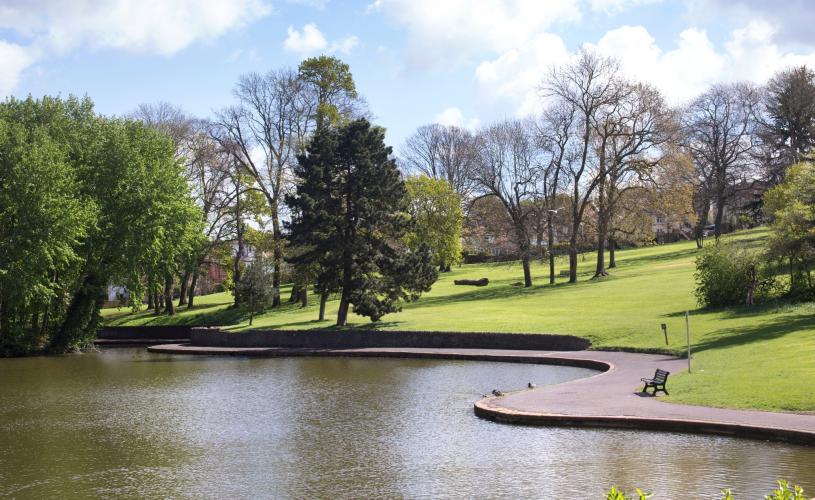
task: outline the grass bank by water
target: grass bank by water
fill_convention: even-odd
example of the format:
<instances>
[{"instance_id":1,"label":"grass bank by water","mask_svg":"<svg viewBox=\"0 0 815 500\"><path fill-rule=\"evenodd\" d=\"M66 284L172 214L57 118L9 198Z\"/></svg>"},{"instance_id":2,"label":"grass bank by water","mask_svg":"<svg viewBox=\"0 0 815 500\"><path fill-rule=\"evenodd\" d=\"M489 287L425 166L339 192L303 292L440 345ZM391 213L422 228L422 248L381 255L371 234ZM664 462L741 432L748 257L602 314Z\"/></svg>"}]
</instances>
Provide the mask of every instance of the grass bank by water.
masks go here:
<instances>
[{"instance_id":1,"label":"grass bank by water","mask_svg":"<svg viewBox=\"0 0 815 500\"><path fill-rule=\"evenodd\" d=\"M694 373L672 376L669 382L670 401L715 406L815 412L815 304L771 304L753 308L699 309L693 296L695 245L692 241L617 252L617 266L606 279L592 280L594 254L587 254L580 265L579 283L569 284L561 277L555 285L548 285L548 267L538 262L533 267L534 287L521 288L522 272L519 263L465 265L441 276L431 291L415 303L406 305L401 313L389 315L374 325L364 318L351 315L351 327L387 329L562 333L590 338L596 348L667 348L679 353L685 349L684 311L690 311ZM222 325L233 331L249 329L247 313L230 309L231 295L224 293L195 298L197 306L171 318L111 309L102 312L108 325L177 324ZM332 300L327 307L327 321L317 322L317 300L305 308L289 304L255 317L253 328L309 329L332 326L338 303ZM766 238L766 229L757 229L732 236L742 245L757 246ZM453 279L489 277L490 284L484 288L454 286ZM659 324L667 323L669 344L665 344ZM558 262L558 271L568 268L565 259Z\"/></svg>"}]
</instances>

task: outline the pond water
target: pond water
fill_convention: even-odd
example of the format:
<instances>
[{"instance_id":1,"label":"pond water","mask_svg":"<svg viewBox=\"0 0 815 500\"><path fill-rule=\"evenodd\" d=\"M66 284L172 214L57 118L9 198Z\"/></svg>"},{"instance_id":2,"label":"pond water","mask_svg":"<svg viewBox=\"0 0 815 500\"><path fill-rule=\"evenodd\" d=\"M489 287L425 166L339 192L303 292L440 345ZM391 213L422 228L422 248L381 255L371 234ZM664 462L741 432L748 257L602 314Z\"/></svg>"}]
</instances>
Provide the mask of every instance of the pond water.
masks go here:
<instances>
[{"instance_id":1,"label":"pond water","mask_svg":"<svg viewBox=\"0 0 815 500\"><path fill-rule=\"evenodd\" d=\"M599 498L611 485L640 486L662 498L715 498L720 488L731 486L740 498L761 498L752 491L768 492L780 476L793 479L815 494L815 448L709 436L631 431L522 427L492 423L473 416L472 403L494 388L509 389L524 387L529 380L543 386L593 374L590 370L554 366L458 361L340 358L255 359L159 355L128 348L82 355L0 360L0 495L19 498L132 497L258 498L277 497L474 497Z\"/></svg>"}]
</instances>

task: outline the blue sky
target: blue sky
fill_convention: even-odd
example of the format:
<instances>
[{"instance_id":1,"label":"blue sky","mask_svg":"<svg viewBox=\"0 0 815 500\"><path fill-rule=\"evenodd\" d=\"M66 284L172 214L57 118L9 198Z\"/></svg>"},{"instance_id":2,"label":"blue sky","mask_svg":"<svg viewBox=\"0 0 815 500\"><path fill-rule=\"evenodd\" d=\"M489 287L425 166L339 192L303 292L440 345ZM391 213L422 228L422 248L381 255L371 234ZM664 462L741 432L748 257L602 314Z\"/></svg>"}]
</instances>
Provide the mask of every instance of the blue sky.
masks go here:
<instances>
[{"instance_id":1,"label":"blue sky","mask_svg":"<svg viewBox=\"0 0 815 500\"><path fill-rule=\"evenodd\" d=\"M619 60L630 77L648 81L661 88L672 103L681 104L713 82L745 79L760 82L779 69L792 64L815 64L815 38L809 33L815 17L806 1L642 0L375 0L352 1L324 0L72 0L0 0L0 95L88 94L103 114L124 114L145 102L168 101L201 118L233 102L231 90L240 73L297 65L305 57L329 52L350 64L359 91L366 97L377 122L388 129L388 141L396 148L417 126L434 121L473 127L501 118L533 114L542 106L535 90L551 66L565 63L585 43Z\"/></svg>"}]
</instances>

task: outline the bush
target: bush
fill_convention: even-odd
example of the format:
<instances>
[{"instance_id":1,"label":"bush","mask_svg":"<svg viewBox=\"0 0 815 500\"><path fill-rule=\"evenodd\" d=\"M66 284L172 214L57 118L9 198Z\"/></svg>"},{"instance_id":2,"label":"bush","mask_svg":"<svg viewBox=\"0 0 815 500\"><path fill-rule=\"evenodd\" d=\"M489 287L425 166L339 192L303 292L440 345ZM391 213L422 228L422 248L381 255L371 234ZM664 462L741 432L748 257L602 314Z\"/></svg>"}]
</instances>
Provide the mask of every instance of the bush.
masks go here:
<instances>
[{"instance_id":1,"label":"bush","mask_svg":"<svg viewBox=\"0 0 815 500\"><path fill-rule=\"evenodd\" d=\"M761 259L759 254L736 248L730 244L719 243L705 248L696 260L696 272L694 276L696 281L696 287L695 294L700 305L713 307L745 304L750 305L755 301L766 298L774 287L774 277L763 277L764 269L760 264Z\"/></svg>"}]
</instances>

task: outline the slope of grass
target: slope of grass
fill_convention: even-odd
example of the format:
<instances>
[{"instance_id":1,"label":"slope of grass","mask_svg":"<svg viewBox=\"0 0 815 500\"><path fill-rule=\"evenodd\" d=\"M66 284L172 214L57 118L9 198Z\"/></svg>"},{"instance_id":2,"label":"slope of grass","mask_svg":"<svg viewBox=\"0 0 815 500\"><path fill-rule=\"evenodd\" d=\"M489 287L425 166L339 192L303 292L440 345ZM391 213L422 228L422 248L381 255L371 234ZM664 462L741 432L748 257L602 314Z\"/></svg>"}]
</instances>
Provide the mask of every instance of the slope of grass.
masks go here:
<instances>
[{"instance_id":1,"label":"slope of grass","mask_svg":"<svg viewBox=\"0 0 815 500\"><path fill-rule=\"evenodd\" d=\"M671 377L669 400L703 405L802 411L815 411L815 306L811 304L789 305L766 305L749 310L741 307L719 310L698 309L693 295L695 247L693 241L622 251L617 254L618 266L609 277L593 281L593 254L586 255L580 266L579 283L569 285L563 277L554 285L548 285L548 267L537 262L532 268L535 285L527 290L519 286L523 274L518 263L461 266L442 276L432 290L415 303L406 305L401 313L389 315L377 324L352 314L350 326L383 329L566 333L590 338L596 348L665 348L681 353L685 348L684 311L690 311L694 372ZM165 323L223 325L231 331L248 329L248 315L228 308L231 296L225 293L196 298L198 305L171 318L112 310L104 311L107 324L132 325ZM326 321L318 322L316 300L305 308L289 304L255 317L253 327L296 329L330 327L336 313L337 301L329 302ZM757 229L732 236L743 246L759 246L766 237L766 229ZM490 285L482 288L454 286L453 279L489 277ZM670 345L665 344L659 324L667 323ZM568 268L565 260L558 261L558 271Z\"/></svg>"}]
</instances>

